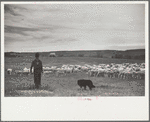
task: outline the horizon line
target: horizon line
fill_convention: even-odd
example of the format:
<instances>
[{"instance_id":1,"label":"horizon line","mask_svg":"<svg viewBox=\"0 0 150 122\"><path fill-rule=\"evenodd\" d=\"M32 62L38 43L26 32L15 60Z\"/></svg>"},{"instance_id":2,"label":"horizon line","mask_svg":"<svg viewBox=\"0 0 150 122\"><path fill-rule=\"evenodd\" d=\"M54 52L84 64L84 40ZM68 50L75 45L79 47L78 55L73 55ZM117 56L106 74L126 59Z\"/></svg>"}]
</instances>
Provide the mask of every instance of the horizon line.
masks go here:
<instances>
[{"instance_id":1,"label":"horizon line","mask_svg":"<svg viewBox=\"0 0 150 122\"><path fill-rule=\"evenodd\" d=\"M135 50L144 50L146 49L137 48L139 49L134 49L120 50L107 49L105 50L61 50L47 51L27 51L25 52L21 51L23 52L19 51L13 51L5 52L4 50L4 53L8 53L12 52L19 53L36 53L37 52L42 53L46 52L44 53L49 52L54 52L67 51L71 51L69 52L74 51L105 51L109 50L110 52L110 50L115 51L122 51Z\"/></svg>"}]
</instances>

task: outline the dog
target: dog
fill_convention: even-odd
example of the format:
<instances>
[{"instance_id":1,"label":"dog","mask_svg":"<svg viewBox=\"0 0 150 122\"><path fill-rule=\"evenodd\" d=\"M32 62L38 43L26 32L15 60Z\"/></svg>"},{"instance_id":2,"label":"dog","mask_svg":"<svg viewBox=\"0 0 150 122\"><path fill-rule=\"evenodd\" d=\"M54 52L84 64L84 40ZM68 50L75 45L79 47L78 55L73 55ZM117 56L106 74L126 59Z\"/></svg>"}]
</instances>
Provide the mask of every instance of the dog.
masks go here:
<instances>
[{"instance_id":1,"label":"dog","mask_svg":"<svg viewBox=\"0 0 150 122\"><path fill-rule=\"evenodd\" d=\"M86 91L86 86L88 86L91 91L93 87L94 89L95 87L92 82L91 80L89 80L81 79L77 81L77 84L80 86L81 90L83 86Z\"/></svg>"}]
</instances>

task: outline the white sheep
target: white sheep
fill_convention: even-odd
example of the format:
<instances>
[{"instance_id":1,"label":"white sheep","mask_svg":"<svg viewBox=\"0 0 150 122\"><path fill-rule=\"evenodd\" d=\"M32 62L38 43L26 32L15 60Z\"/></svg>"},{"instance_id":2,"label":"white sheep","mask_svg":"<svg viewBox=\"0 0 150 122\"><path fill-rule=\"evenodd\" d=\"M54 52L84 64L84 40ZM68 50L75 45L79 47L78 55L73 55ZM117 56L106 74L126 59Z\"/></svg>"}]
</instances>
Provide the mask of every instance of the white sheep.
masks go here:
<instances>
[{"instance_id":1,"label":"white sheep","mask_svg":"<svg viewBox=\"0 0 150 122\"><path fill-rule=\"evenodd\" d=\"M12 69L8 68L10 69L7 69L7 72L10 76L12 73Z\"/></svg>"},{"instance_id":2,"label":"white sheep","mask_svg":"<svg viewBox=\"0 0 150 122\"><path fill-rule=\"evenodd\" d=\"M53 71L43 71L43 76L45 76L47 74L53 74Z\"/></svg>"},{"instance_id":3,"label":"white sheep","mask_svg":"<svg viewBox=\"0 0 150 122\"><path fill-rule=\"evenodd\" d=\"M65 75L66 77L66 70L63 68L57 68L56 75L57 76L59 77L61 75Z\"/></svg>"},{"instance_id":4,"label":"white sheep","mask_svg":"<svg viewBox=\"0 0 150 122\"><path fill-rule=\"evenodd\" d=\"M30 72L30 68L25 68L27 67L24 68L22 73L28 75Z\"/></svg>"}]
</instances>

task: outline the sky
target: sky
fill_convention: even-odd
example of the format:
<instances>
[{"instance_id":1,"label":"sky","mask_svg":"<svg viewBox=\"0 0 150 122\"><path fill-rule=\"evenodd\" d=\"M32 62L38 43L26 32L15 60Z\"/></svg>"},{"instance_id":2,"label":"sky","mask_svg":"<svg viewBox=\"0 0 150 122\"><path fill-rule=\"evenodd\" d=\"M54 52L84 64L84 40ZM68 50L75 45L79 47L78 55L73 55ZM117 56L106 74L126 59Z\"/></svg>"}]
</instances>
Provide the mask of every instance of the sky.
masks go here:
<instances>
[{"instance_id":1,"label":"sky","mask_svg":"<svg viewBox=\"0 0 150 122\"><path fill-rule=\"evenodd\" d=\"M7 52L13 51L16 52L37 52L69 50L117 50L140 49L145 49L145 4L49 4L43 4L33 3L31 4L5 4L4 7L4 51Z\"/></svg>"}]
</instances>

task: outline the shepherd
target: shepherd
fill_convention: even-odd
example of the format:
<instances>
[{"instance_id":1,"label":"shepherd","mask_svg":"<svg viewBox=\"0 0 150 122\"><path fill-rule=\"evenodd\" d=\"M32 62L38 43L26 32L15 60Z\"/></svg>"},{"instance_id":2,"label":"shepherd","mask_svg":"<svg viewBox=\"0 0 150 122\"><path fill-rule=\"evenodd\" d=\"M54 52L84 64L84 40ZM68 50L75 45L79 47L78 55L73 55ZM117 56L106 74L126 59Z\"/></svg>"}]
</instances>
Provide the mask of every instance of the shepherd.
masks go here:
<instances>
[{"instance_id":1,"label":"shepherd","mask_svg":"<svg viewBox=\"0 0 150 122\"><path fill-rule=\"evenodd\" d=\"M43 61L39 60L39 53L36 53L35 56L36 59L33 61L32 61L30 70L30 74L32 71L32 67L34 67L34 78L35 88L38 89L39 89L39 88L41 84L41 74L43 71L42 62Z\"/></svg>"}]
</instances>

